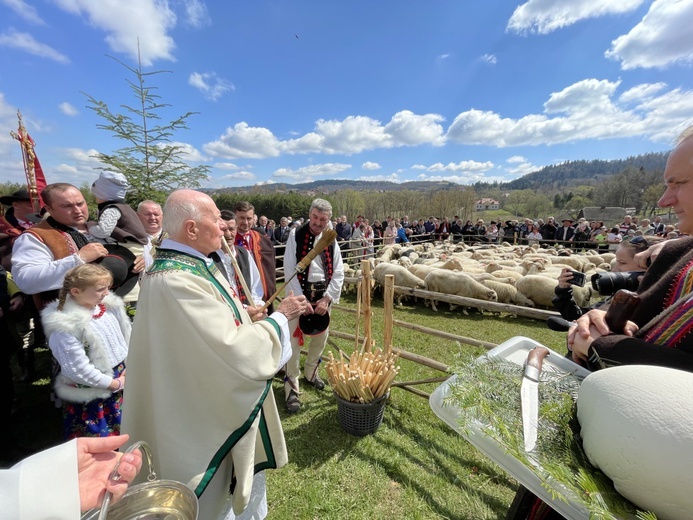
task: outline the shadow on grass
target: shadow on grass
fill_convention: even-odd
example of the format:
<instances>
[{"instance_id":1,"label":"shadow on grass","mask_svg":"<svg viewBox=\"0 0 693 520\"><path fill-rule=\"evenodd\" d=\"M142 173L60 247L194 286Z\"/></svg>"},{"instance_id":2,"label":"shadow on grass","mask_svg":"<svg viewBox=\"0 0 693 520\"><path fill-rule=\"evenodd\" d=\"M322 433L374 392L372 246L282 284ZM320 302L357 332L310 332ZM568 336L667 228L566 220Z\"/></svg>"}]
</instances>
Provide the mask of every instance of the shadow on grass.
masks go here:
<instances>
[{"instance_id":1,"label":"shadow on grass","mask_svg":"<svg viewBox=\"0 0 693 520\"><path fill-rule=\"evenodd\" d=\"M284 395L283 384L278 384L275 380L274 390L280 413L290 461L300 468L312 468L323 464L336 455L350 451L359 442L360 438L347 433L341 429L338 420L337 406L336 399L328 385L322 392L312 389L302 389L301 397L302 407L300 411L295 414L288 414L284 406Z\"/></svg>"},{"instance_id":2,"label":"shadow on grass","mask_svg":"<svg viewBox=\"0 0 693 520\"><path fill-rule=\"evenodd\" d=\"M510 504L497 496L483 491L463 481L464 476L459 474L459 466L468 469L468 475L474 477L484 475L495 483L514 490L518 484L494 465L480 453L475 454L479 456L463 457L448 447L466 441L443 425L435 426L442 436L434 440L428 436L423 436L420 431L407 425L400 415L401 410L389 403L390 410L385 416L384 423L387 428L408 439L426 451L427 459L411 454L394 436L378 435L374 438L382 448L383 455L395 452L401 457L407 459L410 464L425 471L440 473L450 485L457 487L461 493L476 497L503 518ZM379 457L368 453L356 451L353 454L370 464L383 468L391 479L414 490L422 499L426 501L433 511L445 518L454 518L456 513L446 506L447 496L433 496L430 491L408 472L405 465L392 462L395 457Z\"/></svg>"}]
</instances>

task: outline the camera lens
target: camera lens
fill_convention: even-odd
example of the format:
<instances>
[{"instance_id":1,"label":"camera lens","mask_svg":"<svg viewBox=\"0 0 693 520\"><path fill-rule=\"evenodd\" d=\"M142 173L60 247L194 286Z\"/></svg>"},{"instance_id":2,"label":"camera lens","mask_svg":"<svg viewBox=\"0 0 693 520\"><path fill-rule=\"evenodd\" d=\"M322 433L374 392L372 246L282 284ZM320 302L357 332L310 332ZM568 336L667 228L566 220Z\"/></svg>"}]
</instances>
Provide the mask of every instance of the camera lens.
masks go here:
<instances>
[{"instance_id":1,"label":"camera lens","mask_svg":"<svg viewBox=\"0 0 693 520\"><path fill-rule=\"evenodd\" d=\"M594 274L591 278L591 282L593 289L601 295L614 295L619 289L624 289L632 291L636 291L639 285L639 277L644 274L644 271L635 271L633 272L620 272L600 273Z\"/></svg>"}]
</instances>

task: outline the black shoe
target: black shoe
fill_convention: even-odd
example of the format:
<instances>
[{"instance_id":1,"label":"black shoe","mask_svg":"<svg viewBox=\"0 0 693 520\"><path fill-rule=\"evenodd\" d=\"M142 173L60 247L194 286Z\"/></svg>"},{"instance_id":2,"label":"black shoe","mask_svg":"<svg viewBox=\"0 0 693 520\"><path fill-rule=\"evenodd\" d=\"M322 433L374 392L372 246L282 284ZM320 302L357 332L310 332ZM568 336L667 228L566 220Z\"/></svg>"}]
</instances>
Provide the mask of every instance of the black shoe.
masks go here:
<instances>
[{"instance_id":1,"label":"black shoe","mask_svg":"<svg viewBox=\"0 0 693 520\"><path fill-rule=\"evenodd\" d=\"M298 412L301 407L301 403L299 399L298 394L292 389L286 399L286 404L287 412L291 414Z\"/></svg>"},{"instance_id":2,"label":"black shoe","mask_svg":"<svg viewBox=\"0 0 693 520\"><path fill-rule=\"evenodd\" d=\"M306 379L307 382L318 390L322 390L325 388L325 384L323 380L316 374L313 380L311 381Z\"/></svg>"}]
</instances>

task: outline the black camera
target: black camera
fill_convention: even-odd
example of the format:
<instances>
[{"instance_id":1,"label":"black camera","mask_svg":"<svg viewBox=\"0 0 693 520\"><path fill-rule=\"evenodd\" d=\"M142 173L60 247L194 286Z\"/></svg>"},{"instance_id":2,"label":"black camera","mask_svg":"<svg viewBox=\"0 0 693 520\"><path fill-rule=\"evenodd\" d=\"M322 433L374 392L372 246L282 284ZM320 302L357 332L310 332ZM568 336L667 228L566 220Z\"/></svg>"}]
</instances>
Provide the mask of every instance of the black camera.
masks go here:
<instances>
[{"instance_id":1,"label":"black camera","mask_svg":"<svg viewBox=\"0 0 693 520\"><path fill-rule=\"evenodd\" d=\"M631 271L627 272L617 272L597 273L591 276L591 282L592 288L600 294L606 296L615 294L618 290L623 289L635 292L639 285L639 277L643 276L646 271Z\"/></svg>"}]
</instances>

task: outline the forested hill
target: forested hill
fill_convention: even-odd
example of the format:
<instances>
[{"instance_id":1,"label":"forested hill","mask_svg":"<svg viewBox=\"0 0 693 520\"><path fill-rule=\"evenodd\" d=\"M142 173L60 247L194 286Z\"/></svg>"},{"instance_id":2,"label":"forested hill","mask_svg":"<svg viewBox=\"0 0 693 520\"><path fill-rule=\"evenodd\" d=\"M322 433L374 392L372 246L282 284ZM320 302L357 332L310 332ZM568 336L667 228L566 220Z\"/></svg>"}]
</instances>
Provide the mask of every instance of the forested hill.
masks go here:
<instances>
[{"instance_id":1,"label":"forested hill","mask_svg":"<svg viewBox=\"0 0 693 520\"><path fill-rule=\"evenodd\" d=\"M669 152L659 152L634 156L618 160L583 160L569 161L560 164L547 166L539 170L502 185L504 189L514 190L527 189L541 190L546 189L556 189L593 183L611 175L617 174L627 169L643 169L649 172L663 171ZM492 186L486 183L476 183L474 187L478 190Z\"/></svg>"},{"instance_id":2,"label":"forested hill","mask_svg":"<svg viewBox=\"0 0 693 520\"><path fill-rule=\"evenodd\" d=\"M490 188L500 188L510 190L533 189L539 191L549 191L603 181L607 177L618 174L628 169L643 169L649 172L663 171L669 152L659 152L640 155L617 160L579 160L548 166L507 183L489 183L479 182L473 185L478 194ZM407 190L416 191L437 191L458 188L458 184L446 181L414 181L399 183L384 181L369 181L342 179L323 179L304 183L294 184L275 183L259 186L207 189L203 191L215 193L283 193L290 192L331 193L343 190L368 191L378 192Z\"/></svg>"}]
</instances>

